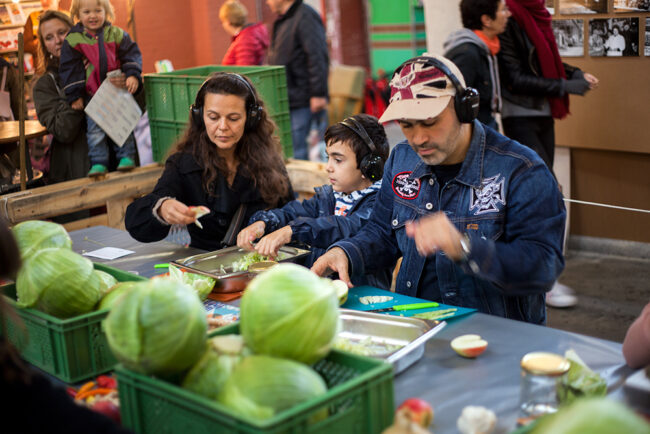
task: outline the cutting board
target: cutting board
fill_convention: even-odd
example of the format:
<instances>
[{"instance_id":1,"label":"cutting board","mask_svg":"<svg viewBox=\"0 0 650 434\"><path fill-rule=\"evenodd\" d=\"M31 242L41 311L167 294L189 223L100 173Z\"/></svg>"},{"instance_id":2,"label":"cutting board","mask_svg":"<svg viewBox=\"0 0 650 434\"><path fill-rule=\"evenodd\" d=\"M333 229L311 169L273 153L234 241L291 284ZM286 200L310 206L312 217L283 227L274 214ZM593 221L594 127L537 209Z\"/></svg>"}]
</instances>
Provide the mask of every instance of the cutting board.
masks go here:
<instances>
[{"instance_id":1,"label":"cutting board","mask_svg":"<svg viewBox=\"0 0 650 434\"><path fill-rule=\"evenodd\" d=\"M392 292L369 286L358 286L350 289L346 303L341 307L355 310L364 311L386 308L397 305L429 302L429 300L422 299ZM467 308L443 304L440 304L439 307L404 311L384 312L389 315L406 316L413 316L416 314L431 311L453 308L457 309L451 317L444 318L445 321L455 319L473 313L476 309ZM382 303L371 304L365 305L359 301L359 298L367 296L389 296L394 298L392 300Z\"/></svg>"}]
</instances>

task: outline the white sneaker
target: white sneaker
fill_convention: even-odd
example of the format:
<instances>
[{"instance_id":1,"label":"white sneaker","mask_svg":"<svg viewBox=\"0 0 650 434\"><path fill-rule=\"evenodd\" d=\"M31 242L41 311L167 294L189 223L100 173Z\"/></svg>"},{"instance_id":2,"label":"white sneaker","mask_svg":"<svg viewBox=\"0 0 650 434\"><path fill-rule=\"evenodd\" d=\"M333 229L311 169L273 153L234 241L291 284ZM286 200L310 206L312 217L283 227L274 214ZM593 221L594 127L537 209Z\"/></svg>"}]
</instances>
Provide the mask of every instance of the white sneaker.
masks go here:
<instances>
[{"instance_id":1,"label":"white sneaker","mask_svg":"<svg viewBox=\"0 0 650 434\"><path fill-rule=\"evenodd\" d=\"M546 305L557 308L563 308L572 307L577 305L578 299L573 290L569 287L556 281L550 291L546 293Z\"/></svg>"}]
</instances>

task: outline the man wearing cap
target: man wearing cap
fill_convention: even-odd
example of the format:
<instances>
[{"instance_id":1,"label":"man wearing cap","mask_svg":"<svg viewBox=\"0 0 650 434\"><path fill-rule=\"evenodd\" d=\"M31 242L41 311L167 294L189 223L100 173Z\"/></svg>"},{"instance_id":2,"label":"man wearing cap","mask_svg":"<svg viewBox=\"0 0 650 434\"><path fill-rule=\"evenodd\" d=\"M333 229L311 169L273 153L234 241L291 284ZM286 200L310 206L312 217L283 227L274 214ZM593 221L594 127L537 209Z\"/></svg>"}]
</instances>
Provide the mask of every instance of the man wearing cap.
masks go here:
<instances>
[{"instance_id":1,"label":"man wearing cap","mask_svg":"<svg viewBox=\"0 0 650 434\"><path fill-rule=\"evenodd\" d=\"M391 82L391 101L380 122L397 120L407 140L397 145L386 163L382 185L369 222L355 236L336 243L311 268L320 276L334 271L347 283L350 276L389 266L401 255L403 260L396 282L396 292L453 305L474 308L481 312L543 325L546 320L544 296L564 267L562 240L566 213L557 184L545 164L535 152L483 126L476 118L478 96L473 89L466 89L462 75L456 66L446 58L428 55L405 62L396 72Z\"/></svg>"}]
</instances>

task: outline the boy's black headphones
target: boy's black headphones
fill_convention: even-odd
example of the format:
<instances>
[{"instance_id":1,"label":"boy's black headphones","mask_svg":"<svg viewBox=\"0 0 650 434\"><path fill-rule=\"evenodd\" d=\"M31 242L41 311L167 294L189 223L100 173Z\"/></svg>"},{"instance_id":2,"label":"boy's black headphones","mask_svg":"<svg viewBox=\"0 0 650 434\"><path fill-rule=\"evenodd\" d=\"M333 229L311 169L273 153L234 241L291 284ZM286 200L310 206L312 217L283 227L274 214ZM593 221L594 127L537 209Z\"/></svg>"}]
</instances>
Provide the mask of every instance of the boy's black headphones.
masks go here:
<instances>
[{"instance_id":1,"label":"boy's black headphones","mask_svg":"<svg viewBox=\"0 0 650 434\"><path fill-rule=\"evenodd\" d=\"M195 125L200 128L203 127L203 101L198 100L204 87L212 80L223 77L232 77L244 84L252 97L252 104L246 103L246 113L245 132L256 127L260 120L263 107L258 102L254 90L247 80L238 74L230 72L220 72L210 77L204 81L196 95L194 104L191 105L190 109L191 117ZM248 97L244 99L248 102Z\"/></svg>"},{"instance_id":2,"label":"boy's black headphones","mask_svg":"<svg viewBox=\"0 0 650 434\"><path fill-rule=\"evenodd\" d=\"M448 77L454 86L456 90L454 98L454 104L455 110L458 120L462 123L471 123L478 116L479 108L479 93L476 89L469 87L464 87L454 73L442 62L436 58L425 56L420 56L408 60L398 67L393 75L394 78L405 66L412 64L422 64L426 66L432 66L438 69Z\"/></svg>"},{"instance_id":3,"label":"boy's black headphones","mask_svg":"<svg viewBox=\"0 0 650 434\"><path fill-rule=\"evenodd\" d=\"M349 117L340 122L345 126L357 134L366 144L370 150L370 153L366 154L358 165L362 175L374 182L382 178L383 174L384 163L381 157L377 153L376 146L361 123L352 117Z\"/></svg>"}]
</instances>

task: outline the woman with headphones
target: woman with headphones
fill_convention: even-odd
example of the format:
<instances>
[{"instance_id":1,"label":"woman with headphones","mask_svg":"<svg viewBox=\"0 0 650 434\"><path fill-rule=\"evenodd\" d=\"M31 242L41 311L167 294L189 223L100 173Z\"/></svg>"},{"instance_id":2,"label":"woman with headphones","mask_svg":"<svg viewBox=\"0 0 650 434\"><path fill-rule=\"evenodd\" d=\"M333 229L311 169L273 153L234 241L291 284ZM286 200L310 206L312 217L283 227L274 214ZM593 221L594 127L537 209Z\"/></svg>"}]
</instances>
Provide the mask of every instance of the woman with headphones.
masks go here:
<instances>
[{"instance_id":1,"label":"woman with headphones","mask_svg":"<svg viewBox=\"0 0 650 434\"><path fill-rule=\"evenodd\" d=\"M192 247L208 250L215 250L234 244L238 230L257 211L281 206L293 199L294 195L281 155L279 139L274 135L276 126L267 116L262 102L248 79L238 74L221 72L214 74L203 83L190 110L190 123L183 136L170 153L163 174L152 192L129 205L126 212L125 225L131 236L141 242L159 241L166 237L172 225L187 225ZM198 222L197 209L205 212Z\"/></svg>"}]
</instances>

